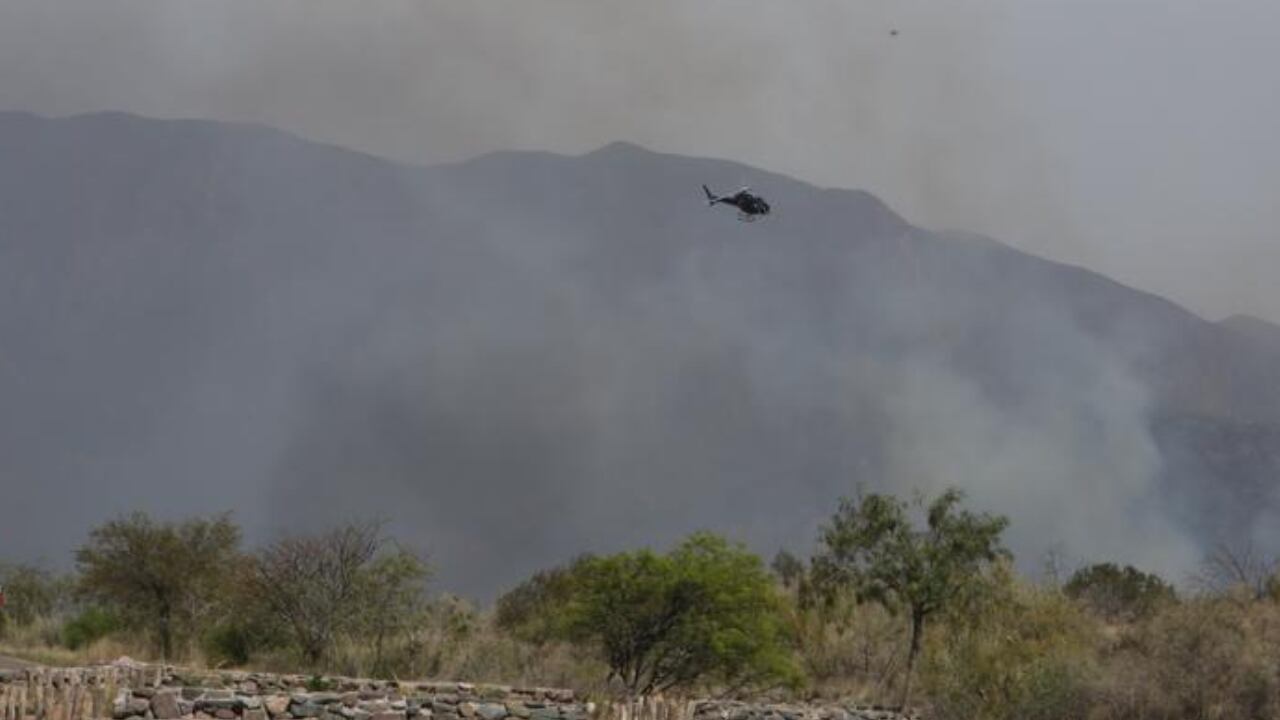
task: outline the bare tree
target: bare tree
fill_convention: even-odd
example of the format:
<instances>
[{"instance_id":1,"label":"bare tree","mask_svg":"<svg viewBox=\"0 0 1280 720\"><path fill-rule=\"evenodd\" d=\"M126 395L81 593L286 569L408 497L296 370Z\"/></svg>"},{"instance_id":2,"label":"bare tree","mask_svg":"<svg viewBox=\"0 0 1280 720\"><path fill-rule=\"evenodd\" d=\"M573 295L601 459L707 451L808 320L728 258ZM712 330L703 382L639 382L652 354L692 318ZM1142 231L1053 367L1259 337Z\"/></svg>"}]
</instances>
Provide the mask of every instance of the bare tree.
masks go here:
<instances>
[{"instance_id":1,"label":"bare tree","mask_svg":"<svg viewBox=\"0 0 1280 720\"><path fill-rule=\"evenodd\" d=\"M350 522L321 535L285 538L261 550L254 560L251 576L255 591L268 608L287 629L307 662L314 666L319 664L331 650L338 635L359 621L362 580L367 569L385 543L381 522Z\"/></svg>"},{"instance_id":2,"label":"bare tree","mask_svg":"<svg viewBox=\"0 0 1280 720\"><path fill-rule=\"evenodd\" d=\"M1061 588L1075 572L1080 569L1079 565L1071 561L1061 543L1054 543L1043 553L1041 561L1041 571L1044 582L1054 588Z\"/></svg>"},{"instance_id":3,"label":"bare tree","mask_svg":"<svg viewBox=\"0 0 1280 720\"><path fill-rule=\"evenodd\" d=\"M1251 542L1235 544L1219 542L1205 559L1195 581L1204 589L1210 592L1221 593L1237 589L1245 589L1252 598L1260 600L1270 596L1275 588L1275 579L1280 567L1280 557L1260 550Z\"/></svg>"}]
</instances>

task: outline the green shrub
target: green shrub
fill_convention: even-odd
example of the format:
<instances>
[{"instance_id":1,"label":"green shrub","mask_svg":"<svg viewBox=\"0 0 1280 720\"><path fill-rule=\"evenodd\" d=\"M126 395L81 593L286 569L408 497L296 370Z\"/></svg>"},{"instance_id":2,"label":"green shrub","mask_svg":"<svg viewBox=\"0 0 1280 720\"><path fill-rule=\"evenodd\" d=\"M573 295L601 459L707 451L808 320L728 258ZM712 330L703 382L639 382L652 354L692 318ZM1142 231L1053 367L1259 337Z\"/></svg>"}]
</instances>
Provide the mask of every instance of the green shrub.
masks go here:
<instances>
[{"instance_id":1,"label":"green shrub","mask_svg":"<svg viewBox=\"0 0 1280 720\"><path fill-rule=\"evenodd\" d=\"M803 680L787 642L785 600L758 556L711 533L696 533L665 555L646 550L606 556L580 558L567 567L538 574L502 598L497 607L498 627L520 639L540 643L562 640L596 651L610 669L604 684L613 683L631 696L711 684L730 692L756 687L798 686Z\"/></svg>"},{"instance_id":2,"label":"green shrub","mask_svg":"<svg viewBox=\"0 0 1280 720\"><path fill-rule=\"evenodd\" d=\"M135 513L103 524L91 531L88 541L76 551L81 596L115 609L122 624L142 637L143 632L156 640L161 657L170 659L197 636L221 589L227 585L229 573L239 565L240 530L226 514L205 518L194 518L179 522L159 522L144 513Z\"/></svg>"},{"instance_id":3,"label":"green shrub","mask_svg":"<svg viewBox=\"0 0 1280 720\"><path fill-rule=\"evenodd\" d=\"M307 680L306 687L309 692L324 692L333 689L334 684L322 676L318 675L313 675Z\"/></svg>"},{"instance_id":4,"label":"green shrub","mask_svg":"<svg viewBox=\"0 0 1280 720\"><path fill-rule=\"evenodd\" d=\"M1176 599L1173 588L1156 575L1143 572L1127 565L1122 568L1112 563L1101 563L1082 568L1074 573L1063 589L1066 595L1085 604L1089 609L1111 621L1133 621L1151 616L1153 612Z\"/></svg>"},{"instance_id":5,"label":"green shrub","mask_svg":"<svg viewBox=\"0 0 1280 720\"><path fill-rule=\"evenodd\" d=\"M218 667L227 664L240 666L248 663L256 651L264 647L260 637L246 624L230 622L216 625L204 634L201 640L201 646L207 662Z\"/></svg>"},{"instance_id":6,"label":"green shrub","mask_svg":"<svg viewBox=\"0 0 1280 720\"><path fill-rule=\"evenodd\" d=\"M62 642L69 649L76 650L87 646L119 629L120 625L118 618L111 612L98 606L93 606L86 609L77 616L65 624L62 629Z\"/></svg>"},{"instance_id":7,"label":"green shrub","mask_svg":"<svg viewBox=\"0 0 1280 720\"><path fill-rule=\"evenodd\" d=\"M572 598L583 566L593 558L585 554L565 565L540 571L499 597L495 604L494 619L496 627L517 639L537 645L542 645L564 635L565 609Z\"/></svg>"}]
</instances>

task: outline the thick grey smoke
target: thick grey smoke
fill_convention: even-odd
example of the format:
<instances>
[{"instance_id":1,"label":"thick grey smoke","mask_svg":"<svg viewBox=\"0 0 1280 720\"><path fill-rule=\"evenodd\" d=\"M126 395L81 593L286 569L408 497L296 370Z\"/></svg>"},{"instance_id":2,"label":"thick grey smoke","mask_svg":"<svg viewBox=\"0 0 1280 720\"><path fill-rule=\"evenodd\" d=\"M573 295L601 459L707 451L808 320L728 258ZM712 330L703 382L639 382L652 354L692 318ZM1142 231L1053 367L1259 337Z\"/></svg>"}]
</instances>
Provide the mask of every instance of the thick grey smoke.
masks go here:
<instances>
[{"instance_id":1,"label":"thick grey smoke","mask_svg":"<svg viewBox=\"0 0 1280 720\"><path fill-rule=\"evenodd\" d=\"M760 551L811 549L817 525L859 484L903 494L957 484L969 490L976 505L1014 518L1010 541L1029 570L1055 547L1079 561L1114 558L1180 578L1199 559L1192 528L1178 523L1162 498L1162 462L1149 428L1155 402L1132 362L1157 344L1137 333L1115 343L1083 329L1073 303L1094 301L1088 287L1061 295L1036 289L1043 279L986 242L955 238L959 248L909 229L884 210L765 178L786 214L765 226L712 226L678 196L695 181L700 164L621 149L577 161L494 160L480 178L515 176L555 188L530 200L531 214L514 215L458 193L446 201L453 211L476 214L465 250L435 258L435 270L419 281L433 290L407 312L373 319L364 343L316 380L318 405L305 408L278 507L315 515L341 497L343 513L391 511L398 531L429 542L446 573L482 587L579 552L668 542L697 528L712 528L747 540ZM614 175L607 186L584 191L577 173ZM539 206L560 192L587 204ZM968 334L989 333L991 345L969 344ZM987 287L1012 281L1009 297ZM725 168L711 165L704 172L725 177Z\"/></svg>"},{"instance_id":2,"label":"thick grey smoke","mask_svg":"<svg viewBox=\"0 0 1280 720\"><path fill-rule=\"evenodd\" d=\"M1163 462L1149 425L1155 402L1148 385L1127 367L1122 354L1082 332L1060 308L1033 305L1014 308L1004 320L1016 324L1025 342L1019 402L994 401L979 382L937 356L918 357L879 370L894 433L888 439L886 479L897 493L911 487L935 492L945 485L961 485L980 506L1008 515L1013 522L1007 535L1025 570L1038 571L1052 552L1071 565L1101 561L1131 563L1179 581L1194 569L1202 556L1203 538L1198 541L1189 526L1178 524L1162 496L1169 490L1162 477ZM948 322L967 325L960 315L970 310L956 311Z\"/></svg>"}]
</instances>

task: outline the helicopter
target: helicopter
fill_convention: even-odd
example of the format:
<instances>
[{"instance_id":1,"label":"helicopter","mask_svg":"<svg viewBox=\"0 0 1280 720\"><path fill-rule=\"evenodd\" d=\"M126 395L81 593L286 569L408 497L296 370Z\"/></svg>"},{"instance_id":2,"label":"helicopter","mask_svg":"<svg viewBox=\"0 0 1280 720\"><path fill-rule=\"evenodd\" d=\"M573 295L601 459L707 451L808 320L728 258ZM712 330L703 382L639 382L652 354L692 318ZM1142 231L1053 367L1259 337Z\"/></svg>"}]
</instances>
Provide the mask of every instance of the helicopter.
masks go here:
<instances>
[{"instance_id":1,"label":"helicopter","mask_svg":"<svg viewBox=\"0 0 1280 720\"><path fill-rule=\"evenodd\" d=\"M731 195L725 196L716 196L704 183L703 188L708 200L708 205L725 204L736 207L739 211L738 215L739 219L745 222L753 222L760 216L768 215L771 210L770 205L761 197L750 192L750 188L743 187Z\"/></svg>"}]
</instances>

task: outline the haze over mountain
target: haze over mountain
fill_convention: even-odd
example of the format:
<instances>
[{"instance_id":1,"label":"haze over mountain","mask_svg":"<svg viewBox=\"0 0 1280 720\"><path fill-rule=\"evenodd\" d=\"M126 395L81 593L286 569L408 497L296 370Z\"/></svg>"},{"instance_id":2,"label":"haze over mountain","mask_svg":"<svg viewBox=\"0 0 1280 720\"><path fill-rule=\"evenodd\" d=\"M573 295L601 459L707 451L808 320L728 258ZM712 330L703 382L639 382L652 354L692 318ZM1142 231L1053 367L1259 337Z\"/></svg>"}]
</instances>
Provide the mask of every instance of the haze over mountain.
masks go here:
<instances>
[{"instance_id":1,"label":"haze over mountain","mask_svg":"<svg viewBox=\"0 0 1280 720\"><path fill-rule=\"evenodd\" d=\"M737 163L656 153L618 143L581 156L501 152L451 166L409 167L257 126L99 114L58 119L0 113L0 475L7 489L0 516L5 555L61 562L89 527L115 513L140 507L166 516L233 509L255 539L319 528L332 519L381 513L397 534L432 552L444 588L485 595L580 551L667 543L696 528L722 530L764 552L810 549L816 528L857 484L903 492L960 484L980 507L1011 514L1010 542L1029 568L1051 547L1079 560L1119 559L1175 576L1194 566L1204 543L1229 537L1267 541L1280 458L1280 330L1258 319L1208 322L1171 303L1079 268L1045 261L979 236L921 231L868 193L821 188ZM776 216L748 225L701 200L700 183L726 189L747 183L769 198Z\"/></svg>"}]
</instances>

